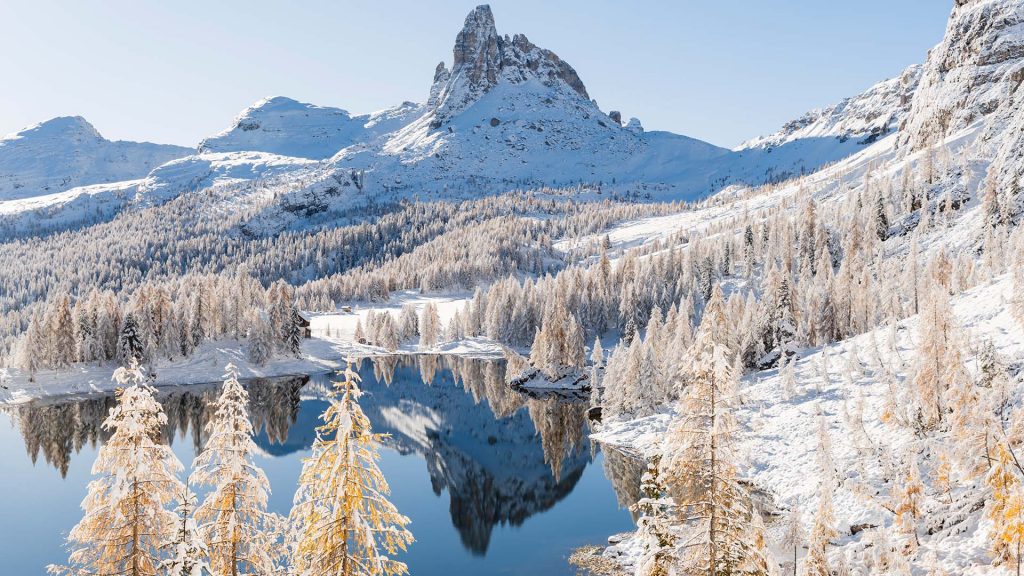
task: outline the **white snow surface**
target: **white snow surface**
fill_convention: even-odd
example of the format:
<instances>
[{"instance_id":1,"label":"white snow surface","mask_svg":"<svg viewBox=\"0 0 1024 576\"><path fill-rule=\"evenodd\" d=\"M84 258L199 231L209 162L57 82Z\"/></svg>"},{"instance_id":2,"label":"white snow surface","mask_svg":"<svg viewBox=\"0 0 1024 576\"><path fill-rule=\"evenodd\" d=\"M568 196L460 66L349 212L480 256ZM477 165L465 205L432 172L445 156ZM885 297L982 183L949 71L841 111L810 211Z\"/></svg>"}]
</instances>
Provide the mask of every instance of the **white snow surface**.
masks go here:
<instances>
[{"instance_id":1,"label":"white snow surface","mask_svg":"<svg viewBox=\"0 0 1024 576\"><path fill-rule=\"evenodd\" d=\"M383 133L390 132L401 126L421 109L421 105L407 102L395 107L369 114L353 116L343 109L318 106L279 96L261 100L242 111L229 128L200 142L199 153L254 151L315 160L322 160L353 144L371 142Z\"/></svg>"},{"instance_id":2,"label":"white snow surface","mask_svg":"<svg viewBox=\"0 0 1024 576\"><path fill-rule=\"evenodd\" d=\"M82 117L58 117L0 138L0 201L17 200L66 192L75 188L97 184L106 184L142 178L156 166L191 153L189 149L177 146L107 140Z\"/></svg>"}]
</instances>

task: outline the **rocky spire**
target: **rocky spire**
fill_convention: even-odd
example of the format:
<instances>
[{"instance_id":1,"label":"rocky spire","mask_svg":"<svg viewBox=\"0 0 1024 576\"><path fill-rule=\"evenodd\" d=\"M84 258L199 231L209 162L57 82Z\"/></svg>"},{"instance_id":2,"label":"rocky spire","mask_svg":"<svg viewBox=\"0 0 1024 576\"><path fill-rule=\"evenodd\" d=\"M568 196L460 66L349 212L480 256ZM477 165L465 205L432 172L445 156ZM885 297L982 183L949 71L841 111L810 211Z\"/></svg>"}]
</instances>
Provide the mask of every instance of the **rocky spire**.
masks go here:
<instances>
[{"instance_id":1,"label":"rocky spire","mask_svg":"<svg viewBox=\"0 0 1024 576\"><path fill-rule=\"evenodd\" d=\"M436 67L431 88L429 97L427 103L428 108L434 108L439 104L440 94L443 89L450 79L451 74L442 60Z\"/></svg>"},{"instance_id":2,"label":"rocky spire","mask_svg":"<svg viewBox=\"0 0 1024 576\"><path fill-rule=\"evenodd\" d=\"M453 51L453 65L450 73L441 62L436 69L427 107L435 113L434 125L439 126L448 118L472 104L500 82L522 83L532 78L538 79L549 87L564 86L585 99L589 99L585 88L574 69L549 50L537 47L523 35L518 34L511 38L498 35L490 6L480 5L468 14L462 29L457 35Z\"/></svg>"}]
</instances>

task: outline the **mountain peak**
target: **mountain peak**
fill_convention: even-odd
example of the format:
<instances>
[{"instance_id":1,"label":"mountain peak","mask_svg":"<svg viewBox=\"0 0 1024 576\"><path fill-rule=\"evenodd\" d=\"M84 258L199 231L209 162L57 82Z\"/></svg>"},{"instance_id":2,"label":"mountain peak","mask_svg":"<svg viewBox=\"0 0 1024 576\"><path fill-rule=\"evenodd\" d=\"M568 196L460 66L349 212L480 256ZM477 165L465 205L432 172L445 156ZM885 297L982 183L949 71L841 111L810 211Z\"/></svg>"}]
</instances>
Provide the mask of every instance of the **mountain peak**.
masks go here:
<instances>
[{"instance_id":1,"label":"mountain peak","mask_svg":"<svg viewBox=\"0 0 1024 576\"><path fill-rule=\"evenodd\" d=\"M103 139L99 132L84 118L80 116L61 116L45 121L2 138L2 140L9 140L27 138L63 139L85 137L99 140Z\"/></svg>"},{"instance_id":2,"label":"mountain peak","mask_svg":"<svg viewBox=\"0 0 1024 576\"><path fill-rule=\"evenodd\" d=\"M564 85L582 98L589 100L586 89L574 69L549 50L537 47L529 41L525 35L499 36L489 5L479 5L467 15L463 27L457 35L453 50L453 66L449 73L443 62L437 66L427 106L435 112L434 126L438 126L453 115L469 106L501 82L505 81L516 84L536 79L548 86Z\"/></svg>"}]
</instances>

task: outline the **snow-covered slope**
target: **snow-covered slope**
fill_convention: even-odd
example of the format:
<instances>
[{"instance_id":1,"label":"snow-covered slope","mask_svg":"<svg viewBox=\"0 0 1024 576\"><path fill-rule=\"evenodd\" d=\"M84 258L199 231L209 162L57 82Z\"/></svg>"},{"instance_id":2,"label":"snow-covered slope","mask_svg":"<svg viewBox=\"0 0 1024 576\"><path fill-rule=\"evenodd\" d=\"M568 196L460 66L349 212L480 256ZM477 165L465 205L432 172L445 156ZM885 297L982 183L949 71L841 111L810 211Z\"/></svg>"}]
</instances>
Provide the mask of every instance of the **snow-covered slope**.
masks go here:
<instances>
[{"instance_id":1,"label":"snow-covered slope","mask_svg":"<svg viewBox=\"0 0 1024 576\"><path fill-rule=\"evenodd\" d=\"M252 151L265 152L278 155L320 160L330 157L342 149L353 144L373 141L378 135L398 129L421 109L421 105L407 102L395 107L371 114L352 116L345 110L302 103L286 97L274 97L261 100L243 111L226 130L200 142L199 153Z\"/></svg>"},{"instance_id":2,"label":"snow-covered slope","mask_svg":"<svg viewBox=\"0 0 1024 576\"><path fill-rule=\"evenodd\" d=\"M736 150L754 148L777 148L802 140L837 140L841 143L847 143L851 153L857 149L897 130L909 109L911 99L921 77L921 65L914 65L907 68L899 77L879 82L861 94L844 100L834 105L810 111L798 119L788 122L777 133L752 139L741 144Z\"/></svg>"},{"instance_id":3,"label":"snow-covered slope","mask_svg":"<svg viewBox=\"0 0 1024 576\"><path fill-rule=\"evenodd\" d=\"M116 182L141 178L158 165L189 154L192 150L178 146L105 140L94 127L81 117L58 117L0 139L0 201L21 199L63 192L81 186Z\"/></svg>"}]
</instances>

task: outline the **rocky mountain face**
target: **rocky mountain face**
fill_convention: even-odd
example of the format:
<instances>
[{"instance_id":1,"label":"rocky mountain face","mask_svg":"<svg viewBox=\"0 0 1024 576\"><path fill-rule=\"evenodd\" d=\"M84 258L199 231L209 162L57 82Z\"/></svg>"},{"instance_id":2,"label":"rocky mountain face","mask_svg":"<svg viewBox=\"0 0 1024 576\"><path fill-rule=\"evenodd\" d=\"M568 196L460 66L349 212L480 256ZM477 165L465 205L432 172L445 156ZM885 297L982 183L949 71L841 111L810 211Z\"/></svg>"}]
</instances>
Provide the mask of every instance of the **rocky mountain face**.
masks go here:
<instances>
[{"instance_id":1,"label":"rocky mountain face","mask_svg":"<svg viewBox=\"0 0 1024 576\"><path fill-rule=\"evenodd\" d=\"M1012 100L1024 77L1024 4L1016 0L956 0L943 40L930 51L924 65L920 85L913 97L910 110L899 136L899 145L912 152L923 148L976 123L994 118L1003 125L1012 114Z\"/></svg>"},{"instance_id":2,"label":"rocky mountain face","mask_svg":"<svg viewBox=\"0 0 1024 576\"><path fill-rule=\"evenodd\" d=\"M786 124L776 133L746 141L737 149L760 148L776 148L798 140L807 139L834 139L857 146L869 144L897 130L909 111L911 100L921 78L922 68L919 64L908 67L899 77L877 83L861 94L844 100L834 105L810 111L801 117Z\"/></svg>"},{"instance_id":3,"label":"rocky mountain face","mask_svg":"<svg viewBox=\"0 0 1024 576\"><path fill-rule=\"evenodd\" d=\"M971 140L965 159L987 166L983 177L998 190L1002 212L1010 218L1019 218L1024 209L1024 195L1019 194L1024 176L1024 90L1020 90L1024 77L1024 4L1018 0L957 0L941 42L928 53L919 87L915 94L906 120L901 127L898 143L904 154L912 154L941 144L944 139L966 132Z\"/></svg>"},{"instance_id":4,"label":"rocky mountain face","mask_svg":"<svg viewBox=\"0 0 1024 576\"><path fill-rule=\"evenodd\" d=\"M574 69L549 50L540 48L531 43L525 35L517 34L511 38L498 35L490 6L482 5L474 9L466 18L463 29L457 35L453 51L453 69L449 72L442 61L437 67L428 106L433 117L433 127L439 127L444 121L466 108L502 81L519 84L534 78L549 87L567 86L583 99L589 99L586 89Z\"/></svg>"},{"instance_id":5,"label":"rocky mountain face","mask_svg":"<svg viewBox=\"0 0 1024 576\"><path fill-rule=\"evenodd\" d=\"M138 179L143 177L155 167L190 153L188 148L166 145L106 140L86 119L79 117L59 117L0 138L0 201L22 199L63 192L76 187Z\"/></svg>"}]
</instances>

